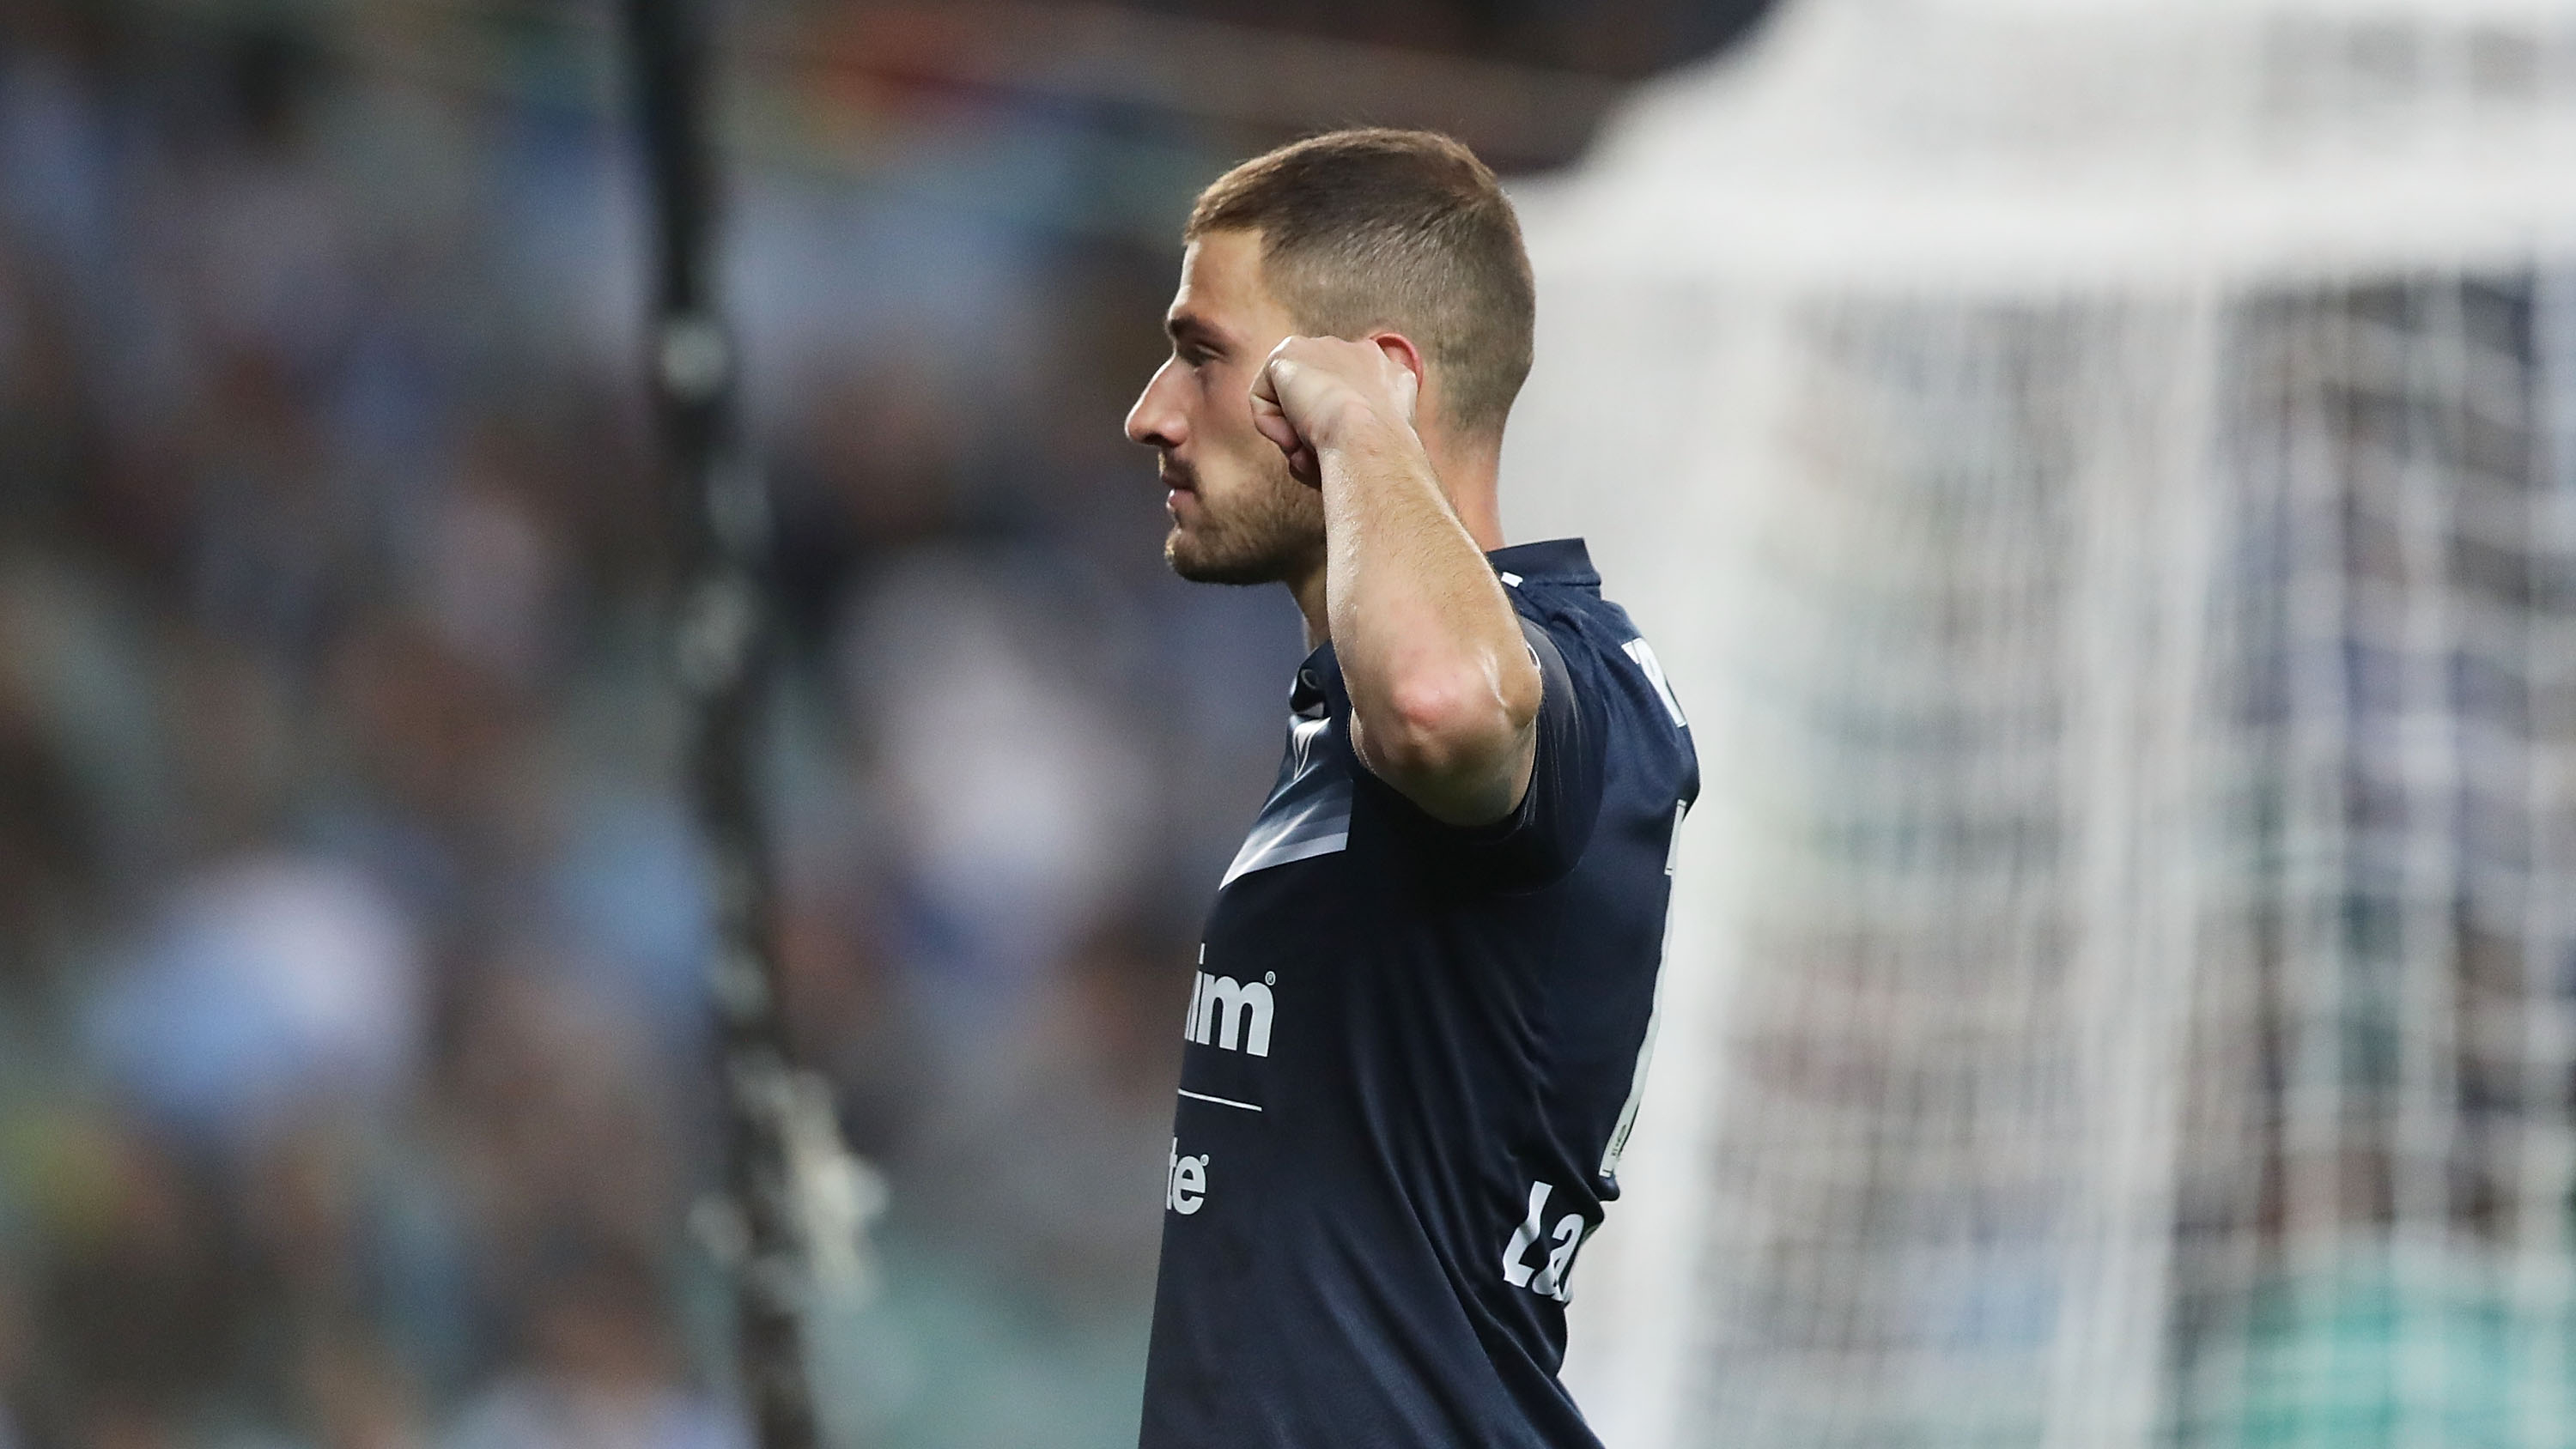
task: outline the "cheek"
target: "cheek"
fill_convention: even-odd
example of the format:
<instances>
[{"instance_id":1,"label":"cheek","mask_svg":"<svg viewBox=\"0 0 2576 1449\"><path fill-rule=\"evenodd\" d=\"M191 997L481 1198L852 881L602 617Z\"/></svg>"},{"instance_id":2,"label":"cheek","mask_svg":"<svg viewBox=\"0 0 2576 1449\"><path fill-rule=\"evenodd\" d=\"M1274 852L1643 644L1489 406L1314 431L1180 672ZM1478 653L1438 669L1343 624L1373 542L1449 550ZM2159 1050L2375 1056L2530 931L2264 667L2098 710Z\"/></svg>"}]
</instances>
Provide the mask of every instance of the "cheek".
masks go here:
<instances>
[{"instance_id":1,"label":"cheek","mask_svg":"<svg viewBox=\"0 0 2576 1449\"><path fill-rule=\"evenodd\" d=\"M1192 410L1199 425L1211 435L1222 438L1228 446L1241 447L1248 442L1263 442L1253 424L1248 382L1238 373L1228 369L1208 368L1195 380Z\"/></svg>"},{"instance_id":2,"label":"cheek","mask_svg":"<svg viewBox=\"0 0 2576 1449\"><path fill-rule=\"evenodd\" d=\"M1185 373L1180 392L1182 405L1190 416L1195 429L1203 434L1212 425L1221 426L1221 420L1215 417L1211 405L1212 393L1207 375L1202 371Z\"/></svg>"},{"instance_id":3,"label":"cheek","mask_svg":"<svg viewBox=\"0 0 2576 1449\"><path fill-rule=\"evenodd\" d=\"M1202 405L1214 410L1222 410L1227 401L1240 398L1248 399L1247 381L1237 368L1228 361L1212 360L1203 363L1191 373L1191 383Z\"/></svg>"}]
</instances>

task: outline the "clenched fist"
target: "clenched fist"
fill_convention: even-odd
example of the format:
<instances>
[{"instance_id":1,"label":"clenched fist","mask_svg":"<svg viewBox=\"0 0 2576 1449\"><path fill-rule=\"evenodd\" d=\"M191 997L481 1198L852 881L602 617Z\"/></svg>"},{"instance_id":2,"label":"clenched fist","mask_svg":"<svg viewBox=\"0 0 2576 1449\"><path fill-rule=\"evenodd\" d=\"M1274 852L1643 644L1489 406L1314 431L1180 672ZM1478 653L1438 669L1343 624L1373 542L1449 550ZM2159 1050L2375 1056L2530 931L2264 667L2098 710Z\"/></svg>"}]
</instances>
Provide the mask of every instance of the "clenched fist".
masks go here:
<instances>
[{"instance_id":1,"label":"clenched fist","mask_svg":"<svg viewBox=\"0 0 2576 1449\"><path fill-rule=\"evenodd\" d=\"M1338 338L1291 336L1276 346L1253 381L1251 393L1254 426L1286 455L1292 475L1310 487L1321 486L1318 452L1350 441L1358 431L1373 427L1391 428L1411 439L1419 382L1408 362L1410 347L1399 339L1352 341Z\"/></svg>"}]
</instances>

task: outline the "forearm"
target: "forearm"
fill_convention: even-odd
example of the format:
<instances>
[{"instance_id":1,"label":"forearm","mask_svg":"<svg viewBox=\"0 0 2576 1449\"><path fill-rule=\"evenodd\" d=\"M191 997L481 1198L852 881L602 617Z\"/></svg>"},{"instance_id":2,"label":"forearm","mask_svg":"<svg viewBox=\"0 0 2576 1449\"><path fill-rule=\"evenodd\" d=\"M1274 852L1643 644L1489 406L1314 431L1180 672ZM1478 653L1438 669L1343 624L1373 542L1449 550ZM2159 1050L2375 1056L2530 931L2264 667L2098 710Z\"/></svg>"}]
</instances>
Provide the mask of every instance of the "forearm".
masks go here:
<instances>
[{"instance_id":1,"label":"forearm","mask_svg":"<svg viewBox=\"0 0 2576 1449\"><path fill-rule=\"evenodd\" d=\"M1335 650L1351 701L1353 745L1370 769L1437 817L1461 824L1483 823L1509 813L1527 782L1541 685L1514 611L1476 541L1455 515L1411 429L1365 417L1316 450L1327 538L1326 607Z\"/></svg>"}]
</instances>

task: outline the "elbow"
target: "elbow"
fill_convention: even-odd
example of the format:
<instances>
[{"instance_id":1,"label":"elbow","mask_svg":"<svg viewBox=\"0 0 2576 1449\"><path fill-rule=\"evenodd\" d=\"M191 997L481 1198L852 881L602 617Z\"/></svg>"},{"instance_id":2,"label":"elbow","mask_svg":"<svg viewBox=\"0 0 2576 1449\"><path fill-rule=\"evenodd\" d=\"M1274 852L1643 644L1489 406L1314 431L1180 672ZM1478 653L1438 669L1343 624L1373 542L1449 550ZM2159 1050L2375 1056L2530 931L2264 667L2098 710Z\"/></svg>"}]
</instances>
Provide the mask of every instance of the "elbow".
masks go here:
<instances>
[{"instance_id":1,"label":"elbow","mask_svg":"<svg viewBox=\"0 0 2576 1449\"><path fill-rule=\"evenodd\" d=\"M1464 669L1420 673L1398 682L1388 695L1383 720L1368 720L1371 763L1384 774L1417 781L1453 780L1487 771L1497 762L1514 759L1537 714L1541 687L1536 669L1523 658L1518 670Z\"/></svg>"}]
</instances>

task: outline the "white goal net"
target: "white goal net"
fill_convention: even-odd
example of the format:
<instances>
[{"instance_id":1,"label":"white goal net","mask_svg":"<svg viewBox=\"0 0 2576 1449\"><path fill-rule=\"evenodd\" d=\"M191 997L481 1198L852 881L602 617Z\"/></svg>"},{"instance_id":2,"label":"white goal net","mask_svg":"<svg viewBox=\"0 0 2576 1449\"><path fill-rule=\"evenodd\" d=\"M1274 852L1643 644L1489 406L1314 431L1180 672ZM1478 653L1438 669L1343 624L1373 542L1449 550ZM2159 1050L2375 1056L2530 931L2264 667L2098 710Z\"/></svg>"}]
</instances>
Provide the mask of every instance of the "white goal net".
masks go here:
<instances>
[{"instance_id":1,"label":"white goal net","mask_svg":"<svg viewBox=\"0 0 2576 1449\"><path fill-rule=\"evenodd\" d=\"M1541 288L1540 360L1505 459L1515 537L1584 531L1690 707L1708 788L1686 832L1660 1049L1617 1210L1575 1274L1573 1385L1613 1449L2563 1446L2576 1442L2576 290L2576 3L2233 0L1796 0L1742 56L1650 91L1578 171L1521 193Z\"/></svg>"}]
</instances>

